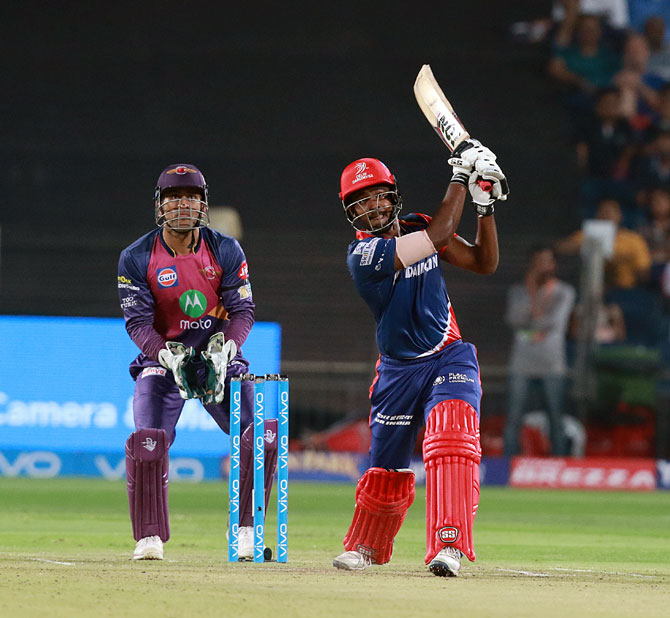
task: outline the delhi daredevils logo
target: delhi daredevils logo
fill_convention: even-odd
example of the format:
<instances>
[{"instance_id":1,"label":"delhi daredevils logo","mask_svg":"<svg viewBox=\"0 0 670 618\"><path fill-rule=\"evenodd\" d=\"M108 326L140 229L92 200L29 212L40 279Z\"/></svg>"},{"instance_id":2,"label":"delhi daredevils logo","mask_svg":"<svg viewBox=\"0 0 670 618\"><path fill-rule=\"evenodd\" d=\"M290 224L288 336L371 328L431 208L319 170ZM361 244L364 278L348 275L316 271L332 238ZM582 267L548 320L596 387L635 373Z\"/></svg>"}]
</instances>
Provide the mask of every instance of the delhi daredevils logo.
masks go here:
<instances>
[{"instance_id":1,"label":"delhi daredevils logo","mask_svg":"<svg viewBox=\"0 0 670 618\"><path fill-rule=\"evenodd\" d=\"M449 527L444 527L438 530L437 535L440 541L444 543L452 543L456 541L459 535L459 528L447 526Z\"/></svg>"},{"instance_id":2,"label":"delhi daredevils logo","mask_svg":"<svg viewBox=\"0 0 670 618\"><path fill-rule=\"evenodd\" d=\"M207 302L205 295L200 291L191 289L182 294L179 300L179 304L183 312L188 316L194 318L198 318L206 312Z\"/></svg>"}]
</instances>

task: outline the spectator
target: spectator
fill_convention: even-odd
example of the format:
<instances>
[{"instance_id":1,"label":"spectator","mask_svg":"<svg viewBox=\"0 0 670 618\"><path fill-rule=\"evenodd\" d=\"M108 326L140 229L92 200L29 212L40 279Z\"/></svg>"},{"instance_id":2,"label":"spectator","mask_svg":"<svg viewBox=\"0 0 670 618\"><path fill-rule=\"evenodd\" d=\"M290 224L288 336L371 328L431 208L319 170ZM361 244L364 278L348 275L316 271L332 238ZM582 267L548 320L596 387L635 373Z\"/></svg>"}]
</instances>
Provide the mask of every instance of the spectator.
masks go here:
<instances>
[{"instance_id":1,"label":"spectator","mask_svg":"<svg viewBox=\"0 0 670 618\"><path fill-rule=\"evenodd\" d=\"M644 35L650 50L650 54L647 66L649 72L659 77L665 82L670 81L670 48L665 40L666 30L666 23L664 19L657 15L647 19L644 28Z\"/></svg>"},{"instance_id":2,"label":"spectator","mask_svg":"<svg viewBox=\"0 0 670 618\"><path fill-rule=\"evenodd\" d=\"M637 232L621 227L621 223L623 215L619 202L615 199L607 198L600 202L595 219L612 221L616 227L613 256L605 262L605 283L607 287L629 289L645 283L648 279L651 263L651 258L648 247L643 237ZM556 244L556 251L561 254L576 254L581 250L584 234L581 229Z\"/></svg>"},{"instance_id":3,"label":"spectator","mask_svg":"<svg viewBox=\"0 0 670 618\"><path fill-rule=\"evenodd\" d=\"M623 31L629 27L628 0L561 0L553 2L552 13L552 17L555 22L559 23L563 22L566 16L566 10L575 10L579 13L597 16L601 18L602 22L610 29L614 31ZM573 5L577 5L575 9Z\"/></svg>"},{"instance_id":4,"label":"spectator","mask_svg":"<svg viewBox=\"0 0 670 618\"><path fill-rule=\"evenodd\" d=\"M632 33L627 37L624 47L622 60L623 68L613 77L613 82L621 90L621 103L623 115L628 118L634 128L639 131L646 129L651 122L652 111L658 106L658 91L663 84L663 79L648 71L649 48L645 38L642 34Z\"/></svg>"},{"instance_id":5,"label":"spectator","mask_svg":"<svg viewBox=\"0 0 670 618\"><path fill-rule=\"evenodd\" d=\"M524 282L511 286L507 299L506 321L515 330L510 362L509 402L507 419L504 432L504 448L506 456L518 453L518 439L530 389L538 384L542 386L549 416L550 437L553 455L563 455L566 449L563 422L564 375L566 370L565 351L565 337L576 294L574 288L556 277L556 263L553 248L546 246L536 246L529 251L529 262Z\"/></svg>"},{"instance_id":6,"label":"spectator","mask_svg":"<svg viewBox=\"0 0 670 618\"><path fill-rule=\"evenodd\" d=\"M620 64L618 57L602 40L602 29L598 17L590 15L577 16L575 8L566 11L566 17L556 36L556 50L548 65L548 74L557 82L568 89L566 102L574 121L591 109L593 96L598 88L610 85L613 75L618 71ZM576 44L571 44L572 35L576 26L578 33Z\"/></svg>"},{"instance_id":7,"label":"spectator","mask_svg":"<svg viewBox=\"0 0 670 618\"><path fill-rule=\"evenodd\" d=\"M648 191L653 188L661 188L670 189L670 130L663 130L658 132L651 143L643 149L640 155L634 163L631 175L639 193L638 201L643 202L648 201Z\"/></svg>"},{"instance_id":8,"label":"spectator","mask_svg":"<svg viewBox=\"0 0 670 618\"><path fill-rule=\"evenodd\" d=\"M620 199L632 201L632 190L628 181L629 166L634 152L632 130L626 118L621 113L619 91L615 88L606 88L599 92L594 113L589 121L585 121L576 148L578 165L585 176L582 186L582 193L587 205L587 216L592 216L595 206L605 194L610 195L614 192Z\"/></svg>"},{"instance_id":9,"label":"spectator","mask_svg":"<svg viewBox=\"0 0 670 618\"><path fill-rule=\"evenodd\" d=\"M629 6L629 19L631 28L640 32L644 30L647 20L652 17L658 17L666 23L670 23L670 2L667 0L628 0ZM665 42L668 43L668 32L665 30Z\"/></svg>"},{"instance_id":10,"label":"spectator","mask_svg":"<svg viewBox=\"0 0 670 618\"><path fill-rule=\"evenodd\" d=\"M645 133L643 139L645 143L651 143L662 131L666 131L670 132L670 84L665 84L659 89L656 109L650 127Z\"/></svg>"},{"instance_id":11,"label":"spectator","mask_svg":"<svg viewBox=\"0 0 670 618\"><path fill-rule=\"evenodd\" d=\"M651 282L654 288L660 288L663 272L670 261L670 193L663 189L656 189L651 192L649 204L649 221L638 229L640 233L647 243L650 251L652 261L651 272Z\"/></svg>"}]
</instances>

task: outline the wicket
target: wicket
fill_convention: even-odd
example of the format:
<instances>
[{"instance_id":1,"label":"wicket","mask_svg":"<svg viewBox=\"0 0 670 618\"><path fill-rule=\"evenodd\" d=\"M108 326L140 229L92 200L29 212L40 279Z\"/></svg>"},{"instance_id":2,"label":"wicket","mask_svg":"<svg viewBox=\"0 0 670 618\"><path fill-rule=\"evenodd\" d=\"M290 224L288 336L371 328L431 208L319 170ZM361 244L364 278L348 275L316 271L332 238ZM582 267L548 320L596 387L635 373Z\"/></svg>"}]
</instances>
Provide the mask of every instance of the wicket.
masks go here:
<instances>
[{"instance_id":1,"label":"wicket","mask_svg":"<svg viewBox=\"0 0 670 618\"><path fill-rule=\"evenodd\" d=\"M288 504L289 382L287 377L277 374L268 374L264 376L251 374L231 377L230 388L230 461L229 484L229 531L228 562L238 562L238 554L240 494L241 403L241 385L243 381L254 382L254 392L253 437L254 441L253 458L253 494L254 562L265 562L265 460L264 436L265 424L266 394L265 390L266 382L277 382L277 405L278 425L277 445L278 449L277 464L277 562L287 562Z\"/></svg>"}]
</instances>

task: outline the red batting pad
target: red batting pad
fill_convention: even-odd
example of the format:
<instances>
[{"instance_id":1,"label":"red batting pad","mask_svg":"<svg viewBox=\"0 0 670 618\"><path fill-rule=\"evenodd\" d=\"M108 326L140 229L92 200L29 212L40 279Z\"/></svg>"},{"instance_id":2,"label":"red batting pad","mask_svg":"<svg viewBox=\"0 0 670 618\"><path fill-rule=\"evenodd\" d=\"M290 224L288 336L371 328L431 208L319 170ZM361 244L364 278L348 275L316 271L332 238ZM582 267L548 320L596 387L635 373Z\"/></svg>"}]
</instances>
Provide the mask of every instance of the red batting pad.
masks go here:
<instances>
[{"instance_id":1,"label":"red batting pad","mask_svg":"<svg viewBox=\"0 0 670 618\"><path fill-rule=\"evenodd\" d=\"M169 443L166 431L159 429L141 429L132 433L126 443L126 466L127 488L134 537L136 541L149 536L159 536L164 543L170 538L168 502Z\"/></svg>"},{"instance_id":2,"label":"red batting pad","mask_svg":"<svg viewBox=\"0 0 670 618\"><path fill-rule=\"evenodd\" d=\"M457 548L471 561L475 560L473 537L473 524L479 500L479 465L481 458L479 423L475 409L464 401L458 400L442 401L431 410L427 421L423 447L423 455L426 472L426 525L427 547L425 562L429 563L442 548L449 545Z\"/></svg>"},{"instance_id":3,"label":"red batting pad","mask_svg":"<svg viewBox=\"0 0 670 618\"><path fill-rule=\"evenodd\" d=\"M344 546L347 551L355 550L369 557L377 564L386 564L391 558L394 538L401 526L408 510L414 500L415 493L414 482L414 473L410 470L389 470L374 467L367 470L358 483L355 497L356 505L352 523L344 539Z\"/></svg>"}]
</instances>

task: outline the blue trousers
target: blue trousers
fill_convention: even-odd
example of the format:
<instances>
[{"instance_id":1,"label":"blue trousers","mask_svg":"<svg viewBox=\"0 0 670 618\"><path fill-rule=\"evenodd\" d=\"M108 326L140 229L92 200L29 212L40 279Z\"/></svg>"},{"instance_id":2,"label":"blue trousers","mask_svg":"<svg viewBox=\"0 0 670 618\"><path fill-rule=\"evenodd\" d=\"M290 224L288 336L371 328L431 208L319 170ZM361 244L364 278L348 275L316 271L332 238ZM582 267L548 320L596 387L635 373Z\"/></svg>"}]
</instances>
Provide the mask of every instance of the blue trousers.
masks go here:
<instances>
[{"instance_id":1,"label":"blue trousers","mask_svg":"<svg viewBox=\"0 0 670 618\"><path fill-rule=\"evenodd\" d=\"M378 374L371 388L371 414L370 419L371 435L370 466L391 469L408 468L418 433L425 422L431 410L442 401L453 399L465 400L479 413L481 390L479 368L474 345L459 340L434 355L413 360L398 360L381 356L377 369Z\"/></svg>"}]
</instances>

